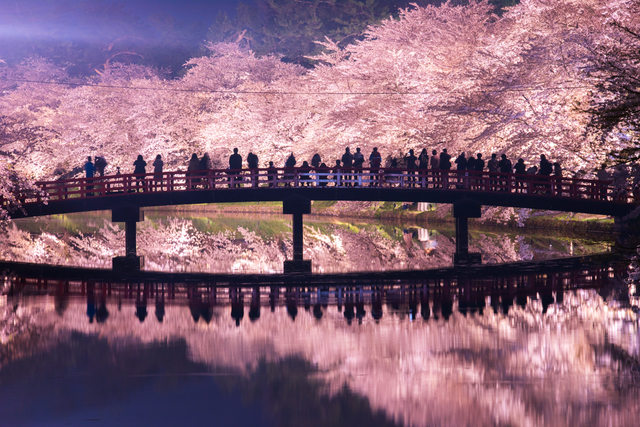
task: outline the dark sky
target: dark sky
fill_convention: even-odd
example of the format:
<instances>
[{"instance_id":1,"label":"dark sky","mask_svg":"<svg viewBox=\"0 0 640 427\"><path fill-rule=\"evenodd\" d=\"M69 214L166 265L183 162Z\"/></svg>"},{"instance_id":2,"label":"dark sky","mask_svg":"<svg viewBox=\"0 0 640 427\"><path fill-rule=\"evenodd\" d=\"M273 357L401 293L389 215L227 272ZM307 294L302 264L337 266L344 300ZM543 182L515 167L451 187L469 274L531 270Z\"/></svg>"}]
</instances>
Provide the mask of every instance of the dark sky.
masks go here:
<instances>
[{"instance_id":1,"label":"dark sky","mask_svg":"<svg viewBox=\"0 0 640 427\"><path fill-rule=\"evenodd\" d=\"M115 38L122 31L121 25L131 31L134 26L147 24L154 16L171 17L176 23L185 22L190 24L201 23L208 27L221 9L231 16L235 14L238 0L128 0L124 1L110 0L0 0L0 38L20 39L24 37L32 39L41 37L61 39L108 37L109 28Z\"/></svg>"}]
</instances>

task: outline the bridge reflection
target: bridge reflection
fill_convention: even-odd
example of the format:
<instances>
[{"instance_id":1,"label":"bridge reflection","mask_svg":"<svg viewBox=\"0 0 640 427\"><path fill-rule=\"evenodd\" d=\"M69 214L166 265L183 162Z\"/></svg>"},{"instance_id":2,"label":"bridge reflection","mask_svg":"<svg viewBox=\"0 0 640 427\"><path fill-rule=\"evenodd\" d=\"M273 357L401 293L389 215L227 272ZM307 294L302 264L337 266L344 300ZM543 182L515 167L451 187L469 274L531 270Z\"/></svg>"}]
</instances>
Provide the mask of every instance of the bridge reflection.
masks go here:
<instances>
[{"instance_id":1,"label":"bridge reflection","mask_svg":"<svg viewBox=\"0 0 640 427\"><path fill-rule=\"evenodd\" d=\"M187 306L194 322L210 323L215 311L228 310L237 327L246 321L257 322L263 311L275 311L276 307L284 306L292 322L300 315L310 315L321 321L327 310L338 310L348 324L359 323L368 317L376 321L389 314L407 317L411 320L449 319L455 311L465 316L483 315L486 310L506 314L516 305L524 309L531 301L540 300L543 316L551 305L562 302L564 293L582 289L598 289L602 296L624 285L627 263L611 260L607 254L546 262L516 263L508 265L478 268L474 272L467 269L445 269L425 271L331 275L216 276L207 281L177 280L169 281L139 280L77 280L61 278L49 279L24 271L12 272L4 266L3 294L16 305L21 299L39 296L53 297L56 310L62 316L71 298L86 300L88 322L107 323L110 315L107 303L127 304L135 306L134 316L141 322L149 322L149 311L153 308L156 321L163 323L166 314L165 305Z\"/></svg>"}]
</instances>

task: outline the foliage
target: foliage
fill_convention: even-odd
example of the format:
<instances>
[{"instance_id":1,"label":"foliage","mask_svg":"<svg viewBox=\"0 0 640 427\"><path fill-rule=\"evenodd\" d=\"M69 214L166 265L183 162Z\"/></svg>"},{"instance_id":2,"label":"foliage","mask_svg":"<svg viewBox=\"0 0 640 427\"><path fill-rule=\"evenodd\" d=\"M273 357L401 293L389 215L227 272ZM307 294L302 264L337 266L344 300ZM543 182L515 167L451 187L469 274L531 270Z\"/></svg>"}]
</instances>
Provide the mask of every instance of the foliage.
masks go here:
<instances>
[{"instance_id":1,"label":"foliage","mask_svg":"<svg viewBox=\"0 0 640 427\"><path fill-rule=\"evenodd\" d=\"M414 6L400 11L398 17L368 26L358 41L349 45L325 38L319 45L326 49L311 58L319 63L312 71L265 53L259 55L241 43L207 43L208 55L190 59L181 78L169 80L167 74L150 66L112 62L100 75L87 79L73 78L67 69L37 56L15 65L0 64L1 151L13 162L16 171L38 178L55 176L81 166L87 155L104 155L109 163L106 173L113 173L116 166L129 173L137 153L148 159L161 153L167 170L185 168L191 153L209 152L214 167L226 168L232 147L238 147L244 158L250 150L257 154L263 167L272 159L279 166L292 151L300 163L318 153L328 165L343 154L345 146L360 146L366 157L377 146L386 161L403 156L410 149L447 149L451 152L505 153L513 159L521 157L529 164L536 163L542 152L568 170L588 174L609 158L609 152L625 153L636 145L633 108L623 115L615 128L595 127L599 105L619 98L621 105L627 105L615 87L630 89L634 76L632 35L624 36L622 28L633 29L639 20L633 2L613 0L524 0L498 16L492 3L484 0L461 5L451 1L441 5ZM605 57L615 64L626 64L621 77L603 67ZM352 2L335 2L332 7L345 7ZM285 7L289 2L272 2L274 6ZM372 8L383 3L366 3Z\"/></svg>"}]
</instances>

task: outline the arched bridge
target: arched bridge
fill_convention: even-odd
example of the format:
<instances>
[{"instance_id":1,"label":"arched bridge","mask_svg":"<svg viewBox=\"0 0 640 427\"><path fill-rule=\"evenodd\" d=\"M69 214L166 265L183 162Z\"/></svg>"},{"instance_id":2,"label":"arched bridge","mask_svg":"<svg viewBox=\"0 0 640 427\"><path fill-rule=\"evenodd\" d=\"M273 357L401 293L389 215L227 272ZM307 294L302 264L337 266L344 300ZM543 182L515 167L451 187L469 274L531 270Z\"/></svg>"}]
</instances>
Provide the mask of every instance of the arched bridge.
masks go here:
<instances>
[{"instance_id":1,"label":"arched bridge","mask_svg":"<svg viewBox=\"0 0 640 427\"><path fill-rule=\"evenodd\" d=\"M155 206L235 202L283 201L283 213L293 215L294 260L305 269L311 268L302 261L302 215L310 213L310 200L381 201L448 203L453 204L456 221L457 262L466 263L479 261L468 253L468 218L480 217L481 205L487 205L599 214L622 218L636 208L640 198L640 194L630 188L616 186L613 182L549 176L508 174L488 172L405 169L352 169L271 168L267 169L186 171L140 174L115 175L100 177L37 182L41 194L22 194L18 196L24 209L11 214L15 218L100 210L112 210L114 222L126 222L127 258L136 259L135 224L143 219L140 208Z\"/></svg>"}]
</instances>

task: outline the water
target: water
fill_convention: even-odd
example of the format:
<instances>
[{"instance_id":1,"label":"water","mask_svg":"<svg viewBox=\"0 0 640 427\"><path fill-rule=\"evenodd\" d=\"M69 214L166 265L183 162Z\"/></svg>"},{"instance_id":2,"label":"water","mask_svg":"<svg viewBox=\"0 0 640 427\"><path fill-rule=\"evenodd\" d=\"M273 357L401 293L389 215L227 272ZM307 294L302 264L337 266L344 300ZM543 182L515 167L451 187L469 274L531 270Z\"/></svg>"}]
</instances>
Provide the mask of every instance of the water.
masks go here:
<instances>
[{"instance_id":1,"label":"water","mask_svg":"<svg viewBox=\"0 0 640 427\"><path fill-rule=\"evenodd\" d=\"M138 224L137 235L138 254L145 257L145 269L153 271L180 271L224 273L282 273L284 260L293 258L292 250L290 216L268 215L226 215L201 213L170 216L164 213L146 213L146 221ZM455 245L454 230L441 227L428 228L410 223L393 223L305 216L304 243L304 258L311 259L314 273L323 273L443 268L451 266ZM109 213L89 215L70 215L44 220L21 220L0 239L0 259L16 261L101 268L111 268L112 257L124 255L124 230L110 222ZM472 231L470 237L470 251L481 252L484 264L547 259L568 256L577 256L607 251L612 244L608 236L597 235L590 238L566 238L554 232L543 233Z\"/></svg>"},{"instance_id":2,"label":"water","mask_svg":"<svg viewBox=\"0 0 640 427\"><path fill-rule=\"evenodd\" d=\"M242 276L254 284L223 283L216 287L203 283L112 282L34 279L38 272L18 276L5 271L0 308L0 424L15 426L100 425L259 425L538 426L605 425L635 426L640 408L640 327L638 292L625 282L626 264L615 257L587 257L578 265L544 259L597 252L608 244L593 240L531 235L511 236L482 232L471 236L486 257L498 261L526 260L522 268L483 267L467 272L446 268L421 274L399 272L406 265L449 267L452 240L449 230L427 230L438 244L428 253L418 238L421 228L410 224L331 222L319 217L315 223L323 250L310 251L315 267L336 272L352 258L353 265L325 281L292 279L271 285L261 276ZM226 236L216 254L254 252L239 272L269 270L288 255L286 218L213 218L202 215L199 219L151 219L149 236L182 235L174 231L189 223L198 233ZM102 217L85 218L82 239L68 230L80 223L49 222L47 231L52 237L36 235L3 246L39 250L44 259L66 265L94 266L117 249L117 238L110 242ZM146 258L170 271L187 255L162 262L160 242L155 253L144 245ZM232 272L234 264L223 260L199 271ZM340 236L346 254L339 253L329 236ZM283 258L269 258L268 242L277 247ZM192 261L183 268L198 271L205 263ZM256 234L253 241L241 233L237 225ZM383 255L358 249L373 244ZM53 257L55 247L68 251L66 256ZM348 275L366 267L370 273ZM88 240L82 248L75 239ZM222 244L244 248L228 250ZM413 227L412 240L404 238Z\"/></svg>"}]
</instances>

